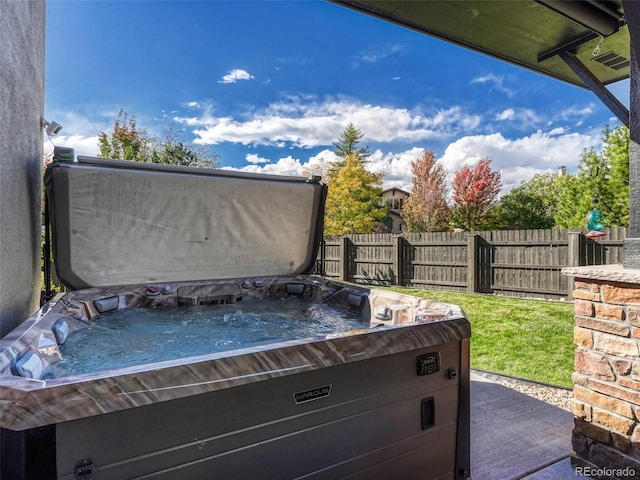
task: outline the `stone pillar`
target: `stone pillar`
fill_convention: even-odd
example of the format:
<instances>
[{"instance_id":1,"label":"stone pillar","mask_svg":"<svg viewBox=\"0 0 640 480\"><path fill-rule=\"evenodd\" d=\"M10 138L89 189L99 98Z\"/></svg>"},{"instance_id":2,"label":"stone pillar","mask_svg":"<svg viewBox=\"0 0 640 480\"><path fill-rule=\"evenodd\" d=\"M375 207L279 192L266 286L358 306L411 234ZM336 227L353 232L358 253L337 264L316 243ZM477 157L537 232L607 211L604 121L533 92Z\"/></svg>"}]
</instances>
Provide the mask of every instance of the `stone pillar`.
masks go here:
<instances>
[{"instance_id":1,"label":"stone pillar","mask_svg":"<svg viewBox=\"0 0 640 480\"><path fill-rule=\"evenodd\" d=\"M563 269L563 273L575 277L575 287L573 292L575 317L574 338L576 349L573 379L574 387L572 406L575 425L571 439L575 454L573 465L608 471L606 478L640 478L640 270L626 269L619 265L568 268Z\"/></svg>"},{"instance_id":2,"label":"stone pillar","mask_svg":"<svg viewBox=\"0 0 640 480\"><path fill-rule=\"evenodd\" d=\"M44 100L45 33L45 0L16 1L12 0L0 0L0 277L0 337L5 334L23 321L38 308L40 289L40 242L43 134L42 123Z\"/></svg>"}]
</instances>

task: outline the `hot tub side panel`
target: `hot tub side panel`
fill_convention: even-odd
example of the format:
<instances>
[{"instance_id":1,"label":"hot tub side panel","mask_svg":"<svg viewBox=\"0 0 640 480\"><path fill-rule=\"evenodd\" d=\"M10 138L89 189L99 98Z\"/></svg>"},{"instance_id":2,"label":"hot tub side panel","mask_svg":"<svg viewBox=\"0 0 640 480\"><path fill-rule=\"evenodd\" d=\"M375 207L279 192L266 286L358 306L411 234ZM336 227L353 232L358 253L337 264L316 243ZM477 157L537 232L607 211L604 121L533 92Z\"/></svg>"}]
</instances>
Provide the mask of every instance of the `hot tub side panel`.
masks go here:
<instances>
[{"instance_id":1,"label":"hot tub side panel","mask_svg":"<svg viewBox=\"0 0 640 480\"><path fill-rule=\"evenodd\" d=\"M61 423L55 426L56 472L42 479L76 480L78 470L91 470L91 480L137 478L164 479L257 478L361 478L454 479L457 471L468 471L468 432L460 429L460 419L464 425L465 412L459 412L459 405L468 405L468 386L464 388L464 359L468 357L468 340L374 358L137 408Z\"/></svg>"}]
</instances>

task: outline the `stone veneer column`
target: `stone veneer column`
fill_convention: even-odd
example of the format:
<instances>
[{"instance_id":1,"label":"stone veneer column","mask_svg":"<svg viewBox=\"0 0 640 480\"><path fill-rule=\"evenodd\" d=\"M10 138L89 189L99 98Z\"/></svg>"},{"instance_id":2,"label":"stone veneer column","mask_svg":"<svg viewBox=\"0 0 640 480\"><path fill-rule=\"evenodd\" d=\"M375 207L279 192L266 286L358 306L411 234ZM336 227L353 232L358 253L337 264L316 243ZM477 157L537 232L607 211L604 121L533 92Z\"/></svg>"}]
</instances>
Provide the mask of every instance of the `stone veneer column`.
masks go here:
<instances>
[{"instance_id":1,"label":"stone veneer column","mask_svg":"<svg viewBox=\"0 0 640 480\"><path fill-rule=\"evenodd\" d=\"M572 409L575 416L572 443L575 454L572 461L573 465L600 469L607 474L602 478L629 478L628 473L633 469L632 478L640 478L640 270L625 269L619 265L564 268L562 273L575 277L574 301L575 324L574 331L574 341L576 348L573 379L574 387ZM615 475L626 468L625 475Z\"/></svg>"}]
</instances>

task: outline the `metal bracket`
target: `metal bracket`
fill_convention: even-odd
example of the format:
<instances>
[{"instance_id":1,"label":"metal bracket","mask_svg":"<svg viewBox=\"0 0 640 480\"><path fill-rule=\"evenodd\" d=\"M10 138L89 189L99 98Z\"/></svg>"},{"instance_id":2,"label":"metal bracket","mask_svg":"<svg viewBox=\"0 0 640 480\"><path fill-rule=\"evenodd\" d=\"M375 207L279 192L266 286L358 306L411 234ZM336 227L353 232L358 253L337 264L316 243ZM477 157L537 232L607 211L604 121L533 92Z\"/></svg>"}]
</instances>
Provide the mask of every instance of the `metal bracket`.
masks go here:
<instances>
[{"instance_id":1,"label":"metal bracket","mask_svg":"<svg viewBox=\"0 0 640 480\"><path fill-rule=\"evenodd\" d=\"M87 458L88 459L79 460L76 465L75 470L75 476L76 480L88 480L91 478L93 471L93 463L91 459Z\"/></svg>"}]
</instances>

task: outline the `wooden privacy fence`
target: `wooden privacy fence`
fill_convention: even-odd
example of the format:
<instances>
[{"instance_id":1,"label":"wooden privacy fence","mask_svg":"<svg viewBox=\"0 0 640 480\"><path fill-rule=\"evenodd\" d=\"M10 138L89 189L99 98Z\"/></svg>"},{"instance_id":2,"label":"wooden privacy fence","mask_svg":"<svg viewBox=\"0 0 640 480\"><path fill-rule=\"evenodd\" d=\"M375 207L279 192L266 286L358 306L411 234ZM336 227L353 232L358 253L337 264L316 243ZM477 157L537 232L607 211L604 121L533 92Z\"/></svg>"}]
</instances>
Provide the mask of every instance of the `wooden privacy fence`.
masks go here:
<instances>
[{"instance_id":1,"label":"wooden privacy fence","mask_svg":"<svg viewBox=\"0 0 640 480\"><path fill-rule=\"evenodd\" d=\"M586 230L569 230L565 229L493 231L469 233L465 232L434 232L398 235L386 234L349 235L338 237L325 237L318 256L314 273L344 281L377 285L397 285L429 289L492 293L509 296L555 299L571 298L572 279L561 274L561 268L568 266L593 265L622 263L623 242L626 237L626 227L605 228L606 236L600 239L589 239L585 236Z\"/></svg>"}]
</instances>

